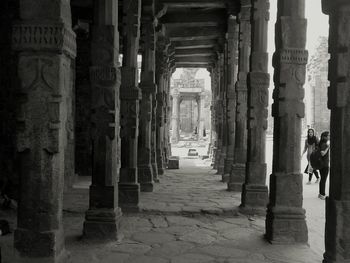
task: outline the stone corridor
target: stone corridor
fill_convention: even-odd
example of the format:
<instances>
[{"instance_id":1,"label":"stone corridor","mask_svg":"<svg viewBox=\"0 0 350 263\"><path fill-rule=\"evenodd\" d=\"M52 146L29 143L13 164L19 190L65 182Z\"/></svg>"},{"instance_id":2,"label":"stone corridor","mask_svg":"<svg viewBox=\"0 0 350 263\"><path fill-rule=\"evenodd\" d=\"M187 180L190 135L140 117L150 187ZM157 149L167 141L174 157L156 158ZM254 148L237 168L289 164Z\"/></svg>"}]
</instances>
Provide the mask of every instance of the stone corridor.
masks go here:
<instances>
[{"instance_id":1,"label":"stone corridor","mask_svg":"<svg viewBox=\"0 0 350 263\"><path fill-rule=\"evenodd\" d=\"M131 263L167 263L215 262L250 263L266 262L277 263L304 263L320 262L324 251L323 242L323 236L324 214L318 212L324 210L324 202L319 201L314 195L316 184L306 188L304 192L308 226L310 246L304 245L271 245L262 238L265 230L265 217L256 216L248 217L239 213L240 193L226 192L226 184L221 182L221 175L215 174L215 170L211 169L209 160L180 158L180 170L167 170L165 174L160 177L161 184L156 184L153 193L141 193L142 201L140 205L142 212L137 214L130 213L123 216L121 223L121 232L118 241L102 243L81 238L84 214L88 206L88 191L89 181L85 179L79 181L71 191L64 194L64 224L66 239L66 248L70 255L71 262L78 263L116 263L120 262ZM13 246L13 234L1 237L3 259L3 263L21 262L15 258ZM14 227L15 214L11 215L6 214Z\"/></svg>"}]
</instances>

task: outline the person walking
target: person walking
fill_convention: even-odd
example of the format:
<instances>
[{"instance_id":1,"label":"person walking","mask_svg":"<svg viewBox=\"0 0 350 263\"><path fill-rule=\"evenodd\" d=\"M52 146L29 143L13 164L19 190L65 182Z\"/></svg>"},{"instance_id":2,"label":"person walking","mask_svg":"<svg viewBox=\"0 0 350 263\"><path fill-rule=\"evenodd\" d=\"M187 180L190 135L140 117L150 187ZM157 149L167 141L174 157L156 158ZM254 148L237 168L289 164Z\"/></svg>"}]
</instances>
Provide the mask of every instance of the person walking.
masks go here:
<instances>
[{"instance_id":1,"label":"person walking","mask_svg":"<svg viewBox=\"0 0 350 263\"><path fill-rule=\"evenodd\" d=\"M320 162L320 167L319 171L320 171L321 178L319 186L319 193L318 197L322 200L325 200L326 197L325 192L325 186L329 171L329 166L330 156L329 158L330 142L329 144L330 135L329 131L324 131L321 135L320 141L318 146L321 155Z\"/></svg>"},{"instance_id":2,"label":"person walking","mask_svg":"<svg viewBox=\"0 0 350 263\"><path fill-rule=\"evenodd\" d=\"M311 128L310 127L307 131L307 137L305 141L304 149L302 155L303 156L307 151L307 155L306 155L308 163L304 172L305 174L306 172L309 176L309 178L307 184L311 184L311 182L313 174L315 174L316 179L316 183L320 182L319 181L319 175L317 170L313 168L310 162L310 156L313 151L315 151L317 144L318 146L319 141L315 133L315 130Z\"/></svg>"}]
</instances>

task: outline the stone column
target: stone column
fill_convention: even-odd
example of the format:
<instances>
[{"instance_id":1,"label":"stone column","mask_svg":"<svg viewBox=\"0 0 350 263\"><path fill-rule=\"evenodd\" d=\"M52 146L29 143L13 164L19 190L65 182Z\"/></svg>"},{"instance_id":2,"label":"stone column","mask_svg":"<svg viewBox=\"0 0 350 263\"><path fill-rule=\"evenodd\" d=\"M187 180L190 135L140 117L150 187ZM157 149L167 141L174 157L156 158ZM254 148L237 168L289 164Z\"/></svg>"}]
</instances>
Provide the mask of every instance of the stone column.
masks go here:
<instances>
[{"instance_id":1,"label":"stone column","mask_svg":"<svg viewBox=\"0 0 350 263\"><path fill-rule=\"evenodd\" d=\"M172 112L172 143L178 143L179 139L179 99L179 93L178 89L176 89L173 91L173 95Z\"/></svg>"},{"instance_id":2,"label":"stone column","mask_svg":"<svg viewBox=\"0 0 350 263\"><path fill-rule=\"evenodd\" d=\"M218 76L219 80L218 87L219 90L218 95L219 97L217 101L218 112L219 116L218 119L219 123L218 123L220 134L220 144L218 145L220 154L218 154L217 159L218 166L217 167L217 174L223 175L224 171L224 161L226 157L226 145L227 141L226 139L227 133L226 112L227 106L226 108L225 92L226 94L225 72L224 68L225 64L225 52L219 55L219 69Z\"/></svg>"},{"instance_id":3,"label":"stone column","mask_svg":"<svg viewBox=\"0 0 350 263\"><path fill-rule=\"evenodd\" d=\"M18 51L18 71L19 81L17 119L17 150L19 158L20 193L19 200L17 226L14 235L14 246L24 260L31 260L35 262L66 262L66 255L64 245L64 236L62 220L62 211L65 159L65 149L67 142L67 129L68 121L67 110L69 98L72 94L72 77L71 65L74 61L76 50L75 35L71 28L71 20L70 1L64 0L53 1L47 0L38 1L32 0L21 0L19 9L21 21L13 25L12 44L13 50Z\"/></svg>"},{"instance_id":4,"label":"stone column","mask_svg":"<svg viewBox=\"0 0 350 263\"><path fill-rule=\"evenodd\" d=\"M151 129L152 115L152 99L155 94L156 89L155 78L155 35L154 12L154 0L144 1L143 2L141 32L141 37L143 45L143 53L141 79L140 87L142 92L142 99L140 103L140 119L138 147L138 175L141 191L148 192L153 192L153 172L151 162L151 137L152 133Z\"/></svg>"},{"instance_id":5,"label":"stone column","mask_svg":"<svg viewBox=\"0 0 350 263\"><path fill-rule=\"evenodd\" d=\"M224 165L223 181L228 182L230 178L230 174L232 165L234 160L235 137L236 107L236 102L235 85L237 78L237 67L236 69L237 61L236 55L237 53L238 27L235 16L230 15L228 19L227 46L227 86L226 99L227 109L226 113L227 119L227 148L226 157Z\"/></svg>"},{"instance_id":6,"label":"stone column","mask_svg":"<svg viewBox=\"0 0 350 263\"><path fill-rule=\"evenodd\" d=\"M121 105L121 113L120 117L121 129L120 133L121 137L121 162L119 188L119 204L123 211L138 211L140 188L138 181L137 162L138 152L137 154L138 145L139 113L139 101L141 98L141 93L138 87L138 77L137 58L139 47L140 27L141 5L141 0L135 0L123 5L123 55L122 80L120 93Z\"/></svg>"},{"instance_id":7,"label":"stone column","mask_svg":"<svg viewBox=\"0 0 350 263\"><path fill-rule=\"evenodd\" d=\"M118 165L116 156L120 147L119 140L119 98L120 72L118 67L119 45L118 20L118 0L105 0L103 1L96 1L94 7L94 23L92 31L92 42L91 46L92 60L92 65L90 68L90 78L92 89L91 105L92 139L92 183L90 187L90 196L89 209L86 213L83 232L85 237L94 238L116 238L121 216L121 212L118 206ZM110 54L108 57L102 56L103 52Z\"/></svg>"},{"instance_id":8,"label":"stone column","mask_svg":"<svg viewBox=\"0 0 350 263\"><path fill-rule=\"evenodd\" d=\"M222 103L220 97L220 71L219 66L220 68L220 62L218 58L215 75L215 103L216 124L217 138L216 148L215 153L214 166L213 168L218 170L219 166L219 159L221 154L222 136L221 128L222 116Z\"/></svg>"},{"instance_id":9,"label":"stone column","mask_svg":"<svg viewBox=\"0 0 350 263\"><path fill-rule=\"evenodd\" d=\"M248 141L246 171L246 176L242 191L242 202L241 206L242 210L248 213L265 213L268 196L268 190L266 184L266 170L265 155L266 135L268 111L268 91L269 83L268 64L267 41L267 34L269 15L269 4L268 0L254 0L252 9L253 13L252 20L252 47L250 71L248 76L249 80L248 123Z\"/></svg>"},{"instance_id":10,"label":"stone column","mask_svg":"<svg viewBox=\"0 0 350 263\"><path fill-rule=\"evenodd\" d=\"M199 139L203 139L204 125L205 118L204 114L205 96L204 92L203 91L200 95L199 104L198 106L199 110L198 119L199 117L199 130L198 128L199 134Z\"/></svg>"},{"instance_id":11,"label":"stone column","mask_svg":"<svg viewBox=\"0 0 350 263\"><path fill-rule=\"evenodd\" d=\"M350 258L350 223L349 219L350 213L350 178L349 174L350 166L350 154L348 147L350 140L350 132L349 127L350 115L349 90L350 76L349 72L350 67L349 63L350 59L350 34L349 30L350 24L350 2L337 0L337 1L322 0L322 4L323 12L329 15L329 23L330 27L329 44L330 58L328 78L330 81L330 86L328 90L328 106L331 111L331 137L330 141L331 145L330 157L331 161L330 167L329 196L326 200L326 213L325 244L324 263L339 263L349 262Z\"/></svg>"},{"instance_id":12,"label":"stone column","mask_svg":"<svg viewBox=\"0 0 350 263\"><path fill-rule=\"evenodd\" d=\"M157 162L158 174L163 176L165 167L164 166L163 142L164 136L163 137L164 126L164 122L163 117L164 119L164 114L163 109L164 111L163 104L163 93L162 91L158 91L157 96L157 114L156 119L157 117L156 123L157 127L156 128L156 154ZM162 77L160 77L160 81L158 83L159 90L163 90Z\"/></svg>"},{"instance_id":13,"label":"stone column","mask_svg":"<svg viewBox=\"0 0 350 263\"><path fill-rule=\"evenodd\" d=\"M154 182L159 182L158 175L157 155L156 153L157 139L157 126L156 122L157 116L157 106L158 108L157 101L157 91L158 89L156 85L156 92L152 98L152 110L151 131L151 163L153 174L153 178Z\"/></svg>"},{"instance_id":14,"label":"stone column","mask_svg":"<svg viewBox=\"0 0 350 263\"><path fill-rule=\"evenodd\" d=\"M234 155L234 160L231 168L228 186L228 191L242 191L242 185L245 179L247 155L247 97L248 90L247 83L247 75L249 71L250 63L251 28L250 20L251 10L251 0L245 0L241 2L241 11L238 18L239 26L239 52L238 79L236 83L236 119L235 132Z\"/></svg>"},{"instance_id":15,"label":"stone column","mask_svg":"<svg viewBox=\"0 0 350 263\"><path fill-rule=\"evenodd\" d=\"M305 49L306 41L306 30L307 22L305 18L305 0L297 0L292 2L284 0L279 0L278 5L278 12L275 30L276 38L276 50L274 56L274 63L275 73L274 77L275 87L273 95L274 101L272 114L274 118L273 159L273 167L272 174L270 178L270 200L267 213L266 222L266 237L270 242L279 243L307 242L308 238L308 233L305 218L305 211L302 207L303 193L300 153L301 153L300 145L302 119L304 115L305 106L303 102L304 94L303 85L305 81L305 76L308 53Z\"/></svg>"}]
</instances>

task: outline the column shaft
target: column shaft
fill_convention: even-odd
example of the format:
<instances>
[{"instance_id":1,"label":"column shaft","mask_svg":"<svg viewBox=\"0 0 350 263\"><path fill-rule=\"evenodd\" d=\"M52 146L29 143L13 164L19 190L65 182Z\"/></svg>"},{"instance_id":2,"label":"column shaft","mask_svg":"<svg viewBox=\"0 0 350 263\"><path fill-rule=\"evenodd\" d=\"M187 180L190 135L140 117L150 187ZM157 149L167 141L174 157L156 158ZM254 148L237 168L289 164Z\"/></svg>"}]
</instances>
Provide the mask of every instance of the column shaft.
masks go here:
<instances>
[{"instance_id":1,"label":"column shaft","mask_svg":"<svg viewBox=\"0 0 350 263\"><path fill-rule=\"evenodd\" d=\"M155 78L155 36L154 13L154 4L152 0L151 3L143 2L142 20L141 29L141 37L143 45L143 52L142 67L140 88L142 92L142 99L140 103L140 119L138 147L138 175L141 191L149 192L153 191L153 171L151 161L151 148L152 132L151 128L152 122L152 110L153 96L155 96L156 89Z\"/></svg>"},{"instance_id":2,"label":"column shaft","mask_svg":"<svg viewBox=\"0 0 350 263\"><path fill-rule=\"evenodd\" d=\"M227 86L226 99L227 109L226 113L227 117L227 152L224 166L224 170L223 177L222 181L229 182L231 169L234 159L235 137L236 123L236 100L235 85L237 78L237 57L236 59L237 51L238 29L238 25L236 21L236 17L230 15L228 19L228 27L227 38L228 44L227 57Z\"/></svg>"},{"instance_id":3,"label":"column shaft","mask_svg":"<svg viewBox=\"0 0 350 263\"><path fill-rule=\"evenodd\" d=\"M251 15L251 0L245 0L241 6L241 11L239 15L239 56L238 79L236 83L236 120L235 133L234 156L233 164L231 168L228 186L228 190L233 191L242 191L242 185L245 179L246 170L247 152L247 100L248 96L247 77L249 71L250 65L249 57L250 59L251 31L250 17Z\"/></svg>"},{"instance_id":4,"label":"column shaft","mask_svg":"<svg viewBox=\"0 0 350 263\"><path fill-rule=\"evenodd\" d=\"M140 28L141 4L141 0L135 0L123 5L123 55L122 80L120 93L121 105L121 129L120 133L121 137L121 162L119 188L119 203L123 211L138 211L140 187L138 182L137 161L139 119L139 101L141 98L141 93L138 87L138 74L137 57L139 48Z\"/></svg>"},{"instance_id":5,"label":"column shaft","mask_svg":"<svg viewBox=\"0 0 350 263\"><path fill-rule=\"evenodd\" d=\"M84 236L91 238L117 238L117 233L121 216L121 212L118 206L118 189L117 182L118 172L117 153L120 146L119 141L119 98L120 74L118 66L119 47L118 18L116 17L118 13L118 0L97 1L94 6L95 18L92 32L93 36L91 48L92 58L92 65L90 68L90 78L92 89L91 105L92 139L92 183L90 187L90 196L89 209L86 213L84 225ZM101 55L101 49L112 55L106 57Z\"/></svg>"},{"instance_id":6,"label":"column shaft","mask_svg":"<svg viewBox=\"0 0 350 263\"><path fill-rule=\"evenodd\" d=\"M178 124L179 116L179 92L178 90L174 90L173 93L172 113L172 142L174 143L178 143L179 139L179 122Z\"/></svg>"},{"instance_id":7,"label":"column shaft","mask_svg":"<svg viewBox=\"0 0 350 263\"><path fill-rule=\"evenodd\" d=\"M248 115L249 120L248 133L248 139L246 176L242 191L242 202L241 206L242 210L248 213L265 213L268 196L268 190L266 184L266 168L265 157L266 135L268 111L268 91L269 83L268 64L267 41L267 30L269 15L269 4L268 0L254 0L252 10L253 10L252 21L252 47L250 71L249 76Z\"/></svg>"},{"instance_id":8,"label":"column shaft","mask_svg":"<svg viewBox=\"0 0 350 263\"><path fill-rule=\"evenodd\" d=\"M349 70L350 52L350 31L348 30L350 26L350 3L347 1L322 0L322 6L323 12L329 15L329 47L330 55L328 79L330 80L330 86L328 89L328 106L331 111L331 123L330 156L331 162L330 167L329 196L326 201L325 251L323 263L344 263L350 261L350 238L349 234L350 228L350 223L349 219L350 213L350 178L349 174L350 166L350 153L348 149L350 142L350 127L349 125L350 119L349 86L350 80Z\"/></svg>"},{"instance_id":9,"label":"column shaft","mask_svg":"<svg viewBox=\"0 0 350 263\"><path fill-rule=\"evenodd\" d=\"M19 200L17 227L14 236L14 244L21 257L27 260L51 262L65 262L66 258L62 218L62 211L65 159L65 148L67 144L67 128L69 116L67 110L69 99L72 95L73 77L71 66L74 61L76 50L75 34L71 29L70 1L55 1L43 0L39 2L32 0L20 0L20 17L21 21L13 25L12 40L12 48L18 52L18 70L19 82L17 118L17 150L19 158L20 193Z\"/></svg>"},{"instance_id":10,"label":"column shaft","mask_svg":"<svg viewBox=\"0 0 350 263\"><path fill-rule=\"evenodd\" d=\"M226 157L227 147L227 127L226 108L227 110L226 103L226 86L225 75L226 47L225 51L219 55L219 87L218 85L219 91L219 95L218 93L219 98L217 102L218 107L219 119L218 117L219 122L218 124L220 131L220 138L219 151L220 153L217 158L218 160L217 174L223 175L224 171L224 162Z\"/></svg>"},{"instance_id":11,"label":"column shaft","mask_svg":"<svg viewBox=\"0 0 350 263\"><path fill-rule=\"evenodd\" d=\"M274 101L272 114L274 118L274 129L273 170L270 179L270 199L266 221L266 236L269 241L276 243L283 243L306 242L308 238L305 217L305 211L302 207L302 188L303 175L300 169L301 159L300 161L301 146L300 142L302 118L304 117L304 110L305 106L303 102L304 92L303 85L305 81L305 76L308 53L305 49L306 41L306 37L305 0L300 0L292 2L283 0L279 0L278 5L278 15L276 25L276 50L274 56L275 79L274 77L275 87L273 95Z\"/></svg>"}]
</instances>

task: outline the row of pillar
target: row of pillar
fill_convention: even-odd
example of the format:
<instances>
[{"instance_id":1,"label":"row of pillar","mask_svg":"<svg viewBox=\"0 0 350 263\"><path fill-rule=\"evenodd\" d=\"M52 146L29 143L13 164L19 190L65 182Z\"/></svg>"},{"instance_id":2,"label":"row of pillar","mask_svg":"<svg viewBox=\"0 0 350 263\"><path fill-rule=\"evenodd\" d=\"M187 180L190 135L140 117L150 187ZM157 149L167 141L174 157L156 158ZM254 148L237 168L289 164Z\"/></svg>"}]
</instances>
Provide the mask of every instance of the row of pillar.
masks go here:
<instances>
[{"instance_id":1,"label":"row of pillar","mask_svg":"<svg viewBox=\"0 0 350 263\"><path fill-rule=\"evenodd\" d=\"M167 159L171 153L168 132L168 118L169 112L167 100L170 87L170 77L174 67L171 63L168 50L170 42L160 32L158 37L155 31L156 24L154 0L135 0L123 5L122 50L123 60L121 69L119 63L118 0L102 0L93 2L94 18L92 29L90 78L91 86L91 117L92 165L92 181L89 191L89 208L86 212L83 233L86 238L116 239L119 232L119 224L123 211L139 211L140 191L152 191L154 182L159 181L158 176L164 173ZM70 4L70 0L48 1L20 0L20 22L13 24L12 49L18 53L18 70L20 85L17 95L19 100L17 119L17 151L19 156L21 185L17 228L15 232L15 245L21 257L30 257L47 258L51 262L65 262L66 258L62 220L63 192L65 165L70 157L66 153L74 134L71 129L72 104L74 80L74 62L76 55L76 46L75 35L72 30ZM141 82L138 84L138 58L140 38L142 41L142 63ZM157 38L159 43L156 51Z\"/></svg>"},{"instance_id":2,"label":"row of pillar","mask_svg":"<svg viewBox=\"0 0 350 263\"><path fill-rule=\"evenodd\" d=\"M279 0L276 26L275 27L276 50L273 57L274 75L274 84L272 114L274 118L273 161L269 192L266 183L265 147L268 110L268 89L270 80L268 70L267 35L267 26L269 18L269 0L242 0L241 11L237 19L231 15L228 20L228 28L226 45L219 55L216 65L211 71L213 96L212 103L212 124L211 149L214 167L228 185L228 191L242 191L241 211L252 214L266 214L266 238L273 243L284 243L307 242L308 236L305 214L302 204L303 197L300 155L301 122L305 112L303 84L304 86L308 53L305 49L306 37L305 0L290 1ZM348 103L347 98L348 66L350 42L348 35L350 4L346 1L339 0L335 1L323 0L323 11L330 16L330 25L329 48L331 54L329 74L330 86L328 92L328 105L331 111L331 150L330 189L326 202L326 226L325 239L326 249L323 262L348 262L350 253L349 239L345 236L349 226L346 219L349 214L349 199L346 188L349 181L346 175L349 154L344 147L349 136L347 121ZM235 54L237 40L239 53L237 61Z\"/></svg>"}]
</instances>

